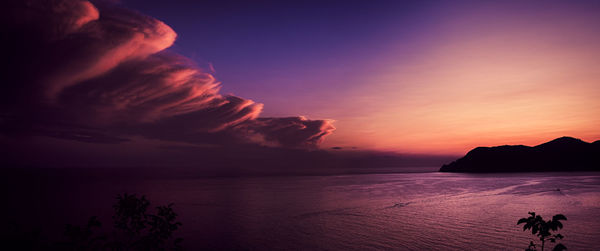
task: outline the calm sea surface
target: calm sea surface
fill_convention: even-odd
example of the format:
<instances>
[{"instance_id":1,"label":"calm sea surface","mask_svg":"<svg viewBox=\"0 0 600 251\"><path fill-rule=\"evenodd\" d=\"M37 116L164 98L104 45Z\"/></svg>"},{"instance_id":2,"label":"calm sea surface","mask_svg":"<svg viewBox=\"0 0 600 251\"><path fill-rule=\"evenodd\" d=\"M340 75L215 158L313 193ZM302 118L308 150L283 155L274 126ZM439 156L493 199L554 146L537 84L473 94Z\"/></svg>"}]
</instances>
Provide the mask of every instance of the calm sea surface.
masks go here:
<instances>
[{"instance_id":1,"label":"calm sea surface","mask_svg":"<svg viewBox=\"0 0 600 251\"><path fill-rule=\"evenodd\" d=\"M297 250L376 250L385 249L408 250L524 250L533 236L515 224L531 210L549 219L554 214L563 213L568 219L560 233L565 236L563 243L571 250L600 250L600 173L493 174L408 173L404 174L368 174L358 175L281 177L140 179L131 181L117 181L109 179L93 179L59 185L48 182L43 186L55 186L44 190L37 208L46 208L44 217L53 217L57 222L68 215L71 219L83 222L87 216L97 215L109 222L111 210L110 204L116 193L124 192L144 194L156 205L173 202L183 224L180 235L188 249Z\"/></svg>"}]
</instances>

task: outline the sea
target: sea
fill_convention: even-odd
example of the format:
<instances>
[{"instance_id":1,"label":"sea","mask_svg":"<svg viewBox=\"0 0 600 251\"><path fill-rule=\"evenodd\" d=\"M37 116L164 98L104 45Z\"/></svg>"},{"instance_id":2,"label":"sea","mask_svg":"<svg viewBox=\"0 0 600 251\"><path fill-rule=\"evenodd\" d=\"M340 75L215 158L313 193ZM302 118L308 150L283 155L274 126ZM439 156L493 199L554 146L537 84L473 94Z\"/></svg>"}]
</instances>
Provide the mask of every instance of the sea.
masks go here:
<instances>
[{"instance_id":1,"label":"sea","mask_svg":"<svg viewBox=\"0 0 600 251\"><path fill-rule=\"evenodd\" d=\"M548 220L555 214L565 214L564 228L557 231L565 238L560 242L570 250L600 250L600 173L543 173L475 174L427 172L423 173L404 173L296 176L230 177L161 177L125 178L108 175L56 174L36 175L27 182L4 179L4 184L11 184L9 189L3 188L4 210L13 210L12 216L25 226L39 226L48 234L62 233L65 223L84 225L88 216L97 215L105 226L110 226L112 204L117 194L126 193L144 195L156 206L172 203L182 225L175 235L184 239L183 245L186 250L525 250L531 241L540 241L516 222L533 211ZM553 243L546 243L546 249L551 250Z\"/></svg>"}]
</instances>

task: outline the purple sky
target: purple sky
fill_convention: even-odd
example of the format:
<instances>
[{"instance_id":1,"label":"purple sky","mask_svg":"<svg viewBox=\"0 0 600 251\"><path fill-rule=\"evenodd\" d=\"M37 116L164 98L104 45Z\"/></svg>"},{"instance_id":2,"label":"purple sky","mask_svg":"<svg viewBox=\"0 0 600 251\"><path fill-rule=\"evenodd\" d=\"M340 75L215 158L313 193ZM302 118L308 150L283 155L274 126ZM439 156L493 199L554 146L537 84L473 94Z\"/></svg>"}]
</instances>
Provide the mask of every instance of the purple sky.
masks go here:
<instances>
[{"instance_id":1,"label":"purple sky","mask_svg":"<svg viewBox=\"0 0 600 251\"><path fill-rule=\"evenodd\" d=\"M478 145L517 144L538 144L553 138L568 135L592 141L600 137L596 129L600 124L600 95L598 67L600 36L598 25L600 5L597 1L546 1L542 3L515 1L490 2L474 1L382 1L353 3L334 1L266 1L255 3L232 1L199 2L191 1L148 2L144 1L122 1L124 5L163 20L176 30L180 36L171 49L193 59L206 69L215 68L214 74L223 84L223 92L232 93L265 104L262 116L280 116L301 115L318 119L334 119L337 130L323 143L328 146L358 147L401 152L460 154Z\"/></svg>"},{"instance_id":2,"label":"purple sky","mask_svg":"<svg viewBox=\"0 0 600 251\"><path fill-rule=\"evenodd\" d=\"M38 162L51 157L50 152L77 152L77 157L63 154L61 158L75 166L83 158L89 163L112 156L127 160L105 163L110 165L171 158L181 154L179 163L198 161L198 156L245 156L241 159L270 156L277 152L339 148L349 150L378 151L415 154L459 155L474 147L482 145L519 144L535 145L565 135L591 141L599 139L600 113L600 52L599 3L595 1L493 2L469 1L379 1L373 2L291 1L116 1L57 0L53 1L10 1L2 11L4 39L9 65L4 68L1 111L2 146L15 148L14 163L30 154L38 154Z\"/></svg>"},{"instance_id":3,"label":"purple sky","mask_svg":"<svg viewBox=\"0 0 600 251\"><path fill-rule=\"evenodd\" d=\"M123 5L150 15L169 24L180 35L171 49L194 60L203 68L210 69L211 64L215 70L214 75L224 83L223 91L256 100L267 105L264 110L264 116L287 116L298 113L303 114L314 113L313 108L321 108L329 103L330 97L339 95L339 89L357 84L349 81L363 75L378 66L379 57L400 41L407 47L401 56L411 57L419 53L420 38L426 36L424 28L434 25L437 20L427 20L421 15L431 10L432 3L389 1L363 2L307 1L262 1L258 2L236 1L154 1L122 1Z\"/></svg>"}]
</instances>

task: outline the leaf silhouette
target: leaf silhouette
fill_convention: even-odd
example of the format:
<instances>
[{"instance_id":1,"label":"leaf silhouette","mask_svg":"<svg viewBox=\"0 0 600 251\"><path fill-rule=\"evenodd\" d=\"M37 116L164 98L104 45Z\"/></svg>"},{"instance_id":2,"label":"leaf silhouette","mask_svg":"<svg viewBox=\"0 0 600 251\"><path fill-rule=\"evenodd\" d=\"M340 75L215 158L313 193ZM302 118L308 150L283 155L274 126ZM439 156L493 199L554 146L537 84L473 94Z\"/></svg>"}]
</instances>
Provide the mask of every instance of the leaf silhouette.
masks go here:
<instances>
[{"instance_id":1,"label":"leaf silhouette","mask_svg":"<svg viewBox=\"0 0 600 251\"><path fill-rule=\"evenodd\" d=\"M535 212L527 212L531 216L527 218L522 218L518 220L517 225L525 223L523 227L523 231L531 229L533 235L537 236L541 242L541 250L544 250L546 240L548 240L552 243L556 243L556 240L560 240L564 237L559 234L552 234L551 231L556 231L563 228L562 220L568 220L565 216L561 214L554 215L551 220L547 221L543 220L542 215L536 215ZM567 248L559 242L553 250L564 250ZM532 241L527 250L536 250L534 245Z\"/></svg>"}]
</instances>

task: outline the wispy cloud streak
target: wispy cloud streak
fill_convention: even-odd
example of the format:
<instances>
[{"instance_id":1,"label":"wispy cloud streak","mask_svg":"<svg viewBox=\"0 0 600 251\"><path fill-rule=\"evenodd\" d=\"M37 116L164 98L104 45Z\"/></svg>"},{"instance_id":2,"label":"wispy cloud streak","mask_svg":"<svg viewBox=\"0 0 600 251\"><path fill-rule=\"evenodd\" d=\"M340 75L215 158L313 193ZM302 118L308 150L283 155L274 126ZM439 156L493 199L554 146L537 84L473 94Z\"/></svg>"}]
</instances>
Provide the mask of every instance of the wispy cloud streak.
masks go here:
<instances>
[{"instance_id":1,"label":"wispy cloud streak","mask_svg":"<svg viewBox=\"0 0 600 251\"><path fill-rule=\"evenodd\" d=\"M44 128L36 131L42 132L48 136L94 143L120 143L133 134L149 138L192 143L231 144L257 144L272 146L298 148L315 147L335 129L330 120L309 120L303 117L275 118L259 118L263 105L248 99L219 93L220 83L210 74L202 71L186 58L164 50L173 44L177 35L170 27L158 20L132 11L109 5L95 6L88 1L49 0L13 1L1 12L4 16L8 43L11 48L8 58L12 63L7 69L2 90L5 101L1 104L2 128L18 128L25 133L32 128ZM88 128L84 133L70 132L72 128ZM65 124L76 125L67 127L59 127Z\"/></svg>"}]
</instances>

